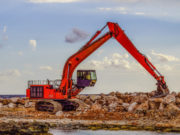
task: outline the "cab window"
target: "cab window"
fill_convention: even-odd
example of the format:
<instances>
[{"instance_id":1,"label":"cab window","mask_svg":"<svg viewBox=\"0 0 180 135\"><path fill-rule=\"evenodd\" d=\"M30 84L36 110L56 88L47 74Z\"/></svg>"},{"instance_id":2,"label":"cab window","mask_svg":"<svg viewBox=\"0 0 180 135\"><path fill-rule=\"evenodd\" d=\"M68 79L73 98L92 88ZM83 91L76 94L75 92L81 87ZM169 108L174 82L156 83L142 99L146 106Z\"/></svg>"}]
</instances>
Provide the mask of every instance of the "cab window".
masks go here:
<instances>
[{"instance_id":1,"label":"cab window","mask_svg":"<svg viewBox=\"0 0 180 135\"><path fill-rule=\"evenodd\" d=\"M96 77L96 73L95 72L91 72L91 78L92 80L96 80L97 78Z\"/></svg>"},{"instance_id":2,"label":"cab window","mask_svg":"<svg viewBox=\"0 0 180 135\"><path fill-rule=\"evenodd\" d=\"M86 80L91 80L91 76L90 72L86 72Z\"/></svg>"}]
</instances>

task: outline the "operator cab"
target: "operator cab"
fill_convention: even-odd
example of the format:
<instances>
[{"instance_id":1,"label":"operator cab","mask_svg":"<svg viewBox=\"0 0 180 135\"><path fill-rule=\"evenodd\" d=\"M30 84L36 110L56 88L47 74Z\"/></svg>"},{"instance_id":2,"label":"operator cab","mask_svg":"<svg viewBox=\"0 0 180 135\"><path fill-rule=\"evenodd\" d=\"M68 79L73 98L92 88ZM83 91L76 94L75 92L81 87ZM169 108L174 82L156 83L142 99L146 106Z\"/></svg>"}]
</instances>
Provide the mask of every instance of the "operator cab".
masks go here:
<instances>
[{"instance_id":1,"label":"operator cab","mask_svg":"<svg viewBox=\"0 0 180 135\"><path fill-rule=\"evenodd\" d=\"M90 87L94 86L97 80L96 73L96 71L94 70L77 70L77 87L82 88L86 87Z\"/></svg>"}]
</instances>

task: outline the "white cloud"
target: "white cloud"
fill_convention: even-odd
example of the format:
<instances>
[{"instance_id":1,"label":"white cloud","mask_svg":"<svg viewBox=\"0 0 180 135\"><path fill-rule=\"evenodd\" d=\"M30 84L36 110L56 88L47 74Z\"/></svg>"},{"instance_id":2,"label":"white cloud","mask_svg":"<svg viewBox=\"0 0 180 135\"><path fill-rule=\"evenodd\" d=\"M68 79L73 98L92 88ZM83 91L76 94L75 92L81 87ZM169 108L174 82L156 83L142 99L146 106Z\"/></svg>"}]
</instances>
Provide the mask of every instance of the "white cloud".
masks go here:
<instances>
[{"instance_id":1,"label":"white cloud","mask_svg":"<svg viewBox=\"0 0 180 135\"><path fill-rule=\"evenodd\" d=\"M36 40L29 40L29 43L32 48L33 51L35 51L37 46L37 44Z\"/></svg>"},{"instance_id":2,"label":"white cloud","mask_svg":"<svg viewBox=\"0 0 180 135\"><path fill-rule=\"evenodd\" d=\"M7 30L7 26L4 26L3 28L3 32L6 33Z\"/></svg>"},{"instance_id":3,"label":"white cloud","mask_svg":"<svg viewBox=\"0 0 180 135\"><path fill-rule=\"evenodd\" d=\"M20 50L18 53L19 56L22 56L23 54L22 50L21 52Z\"/></svg>"},{"instance_id":4,"label":"white cloud","mask_svg":"<svg viewBox=\"0 0 180 135\"><path fill-rule=\"evenodd\" d=\"M114 53L112 56L113 59L117 59L122 58L124 57L118 53Z\"/></svg>"},{"instance_id":5,"label":"white cloud","mask_svg":"<svg viewBox=\"0 0 180 135\"><path fill-rule=\"evenodd\" d=\"M2 40L6 41L7 39L8 41L8 36L6 34L7 30L7 26L5 26L7 25L3 26L2 32L3 32L2 36Z\"/></svg>"},{"instance_id":6,"label":"white cloud","mask_svg":"<svg viewBox=\"0 0 180 135\"><path fill-rule=\"evenodd\" d=\"M0 43L0 50L3 46L2 43L1 45Z\"/></svg>"},{"instance_id":7,"label":"white cloud","mask_svg":"<svg viewBox=\"0 0 180 135\"><path fill-rule=\"evenodd\" d=\"M113 67L111 68L117 68L130 69L131 67L129 61L127 60L129 56L127 55L129 54L120 55L119 53L115 53L110 57L104 57L104 59L102 61L94 60L89 61L88 64L95 67L96 68L101 69Z\"/></svg>"},{"instance_id":8,"label":"white cloud","mask_svg":"<svg viewBox=\"0 0 180 135\"><path fill-rule=\"evenodd\" d=\"M81 1L82 2L110 2L107 0L102 0L104 1L100 0L27 0L28 2L33 3L66 3L77 2ZM140 1L138 0L111 0L111 2L117 2L120 3L118 2L125 3L134 3Z\"/></svg>"},{"instance_id":9,"label":"white cloud","mask_svg":"<svg viewBox=\"0 0 180 135\"><path fill-rule=\"evenodd\" d=\"M16 69L11 69L13 70L8 70L1 72L0 73L0 77L6 77L4 78L13 77L17 77L21 76L21 75L20 71Z\"/></svg>"},{"instance_id":10,"label":"white cloud","mask_svg":"<svg viewBox=\"0 0 180 135\"><path fill-rule=\"evenodd\" d=\"M122 56L125 58L129 58L129 55L127 53Z\"/></svg>"},{"instance_id":11,"label":"white cloud","mask_svg":"<svg viewBox=\"0 0 180 135\"><path fill-rule=\"evenodd\" d=\"M150 17L158 19L162 19L168 21L180 21L180 12L179 8L180 4L180 1L176 0L134 0L25 0L28 2L37 4L44 3L67 3L78 2L92 4L103 2L105 5L114 5L116 6L108 6L102 7L104 6L97 7L97 9L104 12L104 11L113 12L119 14L126 14L133 15Z\"/></svg>"},{"instance_id":12,"label":"white cloud","mask_svg":"<svg viewBox=\"0 0 180 135\"><path fill-rule=\"evenodd\" d=\"M98 50L97 55L98 56L99 56L105 51L102 49L100 50Z\"/></svg>"},{"instance_id":13,"label":"white cloud","mask_svg":"<svg viewBox=\"0 0 180 135\"><path fill-rule=\"evenodd\" d=\"M169 65L164 64L166 65L161 65L157 64L156 66L160 71L164 70L162 71L172 71L173 69L173 67Z\"/></svg>"},{"instance_id":14,"label":"white cloud","mask_svg":"<svg viewBox=\"0 0 180 135\"><path fill-rule=\"evenodd\" d=\"M32 76L36 74L36 73L28 70L24 70L23 72L22 70L22 74L25 76Z\"/></svg>"},{"instance_id":15,"label":"white cloud","mask_svg":"<svg viewBox=\"0 0 180 135\"><path fill-rule=\"evenodd\" d=\"M139 1L141 0L111 0L114 2L121 2L130 3L134 3Z\"/></svg>"},{"instance_id":16,"label":"white cloud","mask_svg":"<svg viewBox=\"0 0 180 135\"><path fill-rule=\"evenodd\" d=\"M116 5L110 6L102 6L96 9L100 10L98 11L108 12L116 14L125 14L139 16L144 16L157 19L176 22L177 20L179 23L180 19L180 10L179 5L180 7L180 1L176 0L170 0L172 1L166 0L133 0L112 0L110 1L116 3ZM104 4L106 2L108 2L108 0L104 0ZM95 0L97 1L99 0Z\"/></svg>"},{"instance_id":17,"label":"white cloud","mask_svg":"<svg viewBox=\"0 0 180 135\"><path fill-rule=\"evenodd\" d=\"M112 56L113 59L119 59L126 58L126 59L130 56L126 53L123 55L122 55L118 53L113 53Z\"/></svg>"},{"instance_id":18,"label":"white cloud","mask_svg":"<svg viewBox=\"0 0 180 135\"><path fill-rule=\"evenodd\" d=\"M52 71L54 69L50 66L40 66L39 69L44 70Z\"/></svg>"},{"instance_id":19,"label":"white cloud","mask_svg":"<svg viewBox=\"0 0 180 135\"><path fill-rule=\"evenodd\" d=\"M119 13L123 14L127 14L129 13L125 11L123 11Z\"/></svg>"},{"instance_id":20,"label":"white cloud","mask_svg":"<svg viewBox=\"0 0 180 135\"><path fill-rule=\"evenodd\" d=\"M64 3L77 2L81 1L82 2L109 2L109 0L27 0L28 2L35 3ZM111 0L111 2L122 3L135 3L141 1L139 0Z\"/></svg>"},{"instance_id":21,"label":"white cloud","mask_svg":"<svg viewBox=\"0 0 180 135\"><path fill-rule=\"evenodd\" d=\"M175 61L179 61L179 59L174 56L164 54L160 53L156 53L153 49L151 53L154 57L155 55L157 58L158 59L162 62L168 62L169 61L170 62Z\"/></svg>"},{"instance_id":22,"label":"white cloud","mask_svg":"<svg viewBox=\"0 0 180 135\"><path fill-rule=\"evenodd\" d=\"M68 3L81 1L79 0L29 0L29 2L34 3Z\"/></svg>"},{"instance_id":23,"label":"white cloud","mask_svg":"<svg viewBox=\"0 0 180 135\"><path fill-rule=\"evenodd\" d=\"M8 36L6 35L5 35L1 38L6 41L7 39L8 41Z\"/></svg>"},{"instance_id":24,"label":"white cloud","mask_svg":"<svg viewBox=\"0 0 180 135\"><path fill-rule=\"evenodd\" d=\"M143 12L135 12L135 15L145 15L145 13Z\"/></svg>"},{"instance_id":25,"label":"white cloud","mask_svg":"<svg viewBox=\"0 0 180 135\"><path fill-rule=\"evenodd\" d=\"M139 15L146 15L145 12L138 12L135 10L130 9L132 8L124 7L101 7L96 9L99 9L97 10L108 12L112 12L122 14Z\"/></svg>"},{"instance_id":26,"label":"white cloud","mask_svg":"<svg viewBox=\"0 0 180 135\"><path fill-rule=\"evenodd\" d=\"M106 7L108 8L105 7L101 7L97 9L100 9L98 10L105 11L111 11L113 9L111 8Z\"/></svg>"},{"instance_id":27,"label":"white cloud","mask_svg":"<svg viewBox=\"0 0 180 135\"><path fill-rule=\"evenodd\" d=\"M162 68L167 71L172 71L173 69L174 68L168 65L163 65L163 67Z\"/></svg>"},{"instance_id":28,"label":"white cloud","mask_svg":"<svg viewBox=\"0 0 180 135\"><path fill-rule=\"evenodd\" d=\"M129 59L129 55L126 53L122 55L118 53L114 53L109 57L104 57L104 59L100 60L91 60L83 65L83 67L87 67L87 69L92 68L102 70L111 68L112 69L116 69L127 70L131 72L136 72L141 73L147 75L148 75L148 72L144 69L142 65L140 65L137 61L133 59L131 60ZM160 65L156 60L155 65L155 66L160 72L163 71L167 71L165 72L171 71L175 69L173 65L163 64L161 63ZM175 61L178 59L172 56L166 55L161 55L163 54L156 56L159 60L166 61ZM147 55L148 58L151 62L151 57Z\"/></svg>"},{"instance_id":29,"label":"white cloud","mask_svg":"<svg viewBox=\"0 0 180 135\"><path fill-rule=\"evenodd\" d=\"M152 59L149 55L148 55L145 56L147 57L150 62Z\"/></svg>"},{"instance_id":30,"label":"white cloud","mask_svg":"<svg viewBox=\"0 0 180 135\"><path fill-rule=\"evenodd\" d=\"M124 7L101 7L97 8L97 9L103 12L105 11L106 12L111 12L109 11L113 12L116 12L122 14L128 14L129 10L128 8Z\"/></svg>"},{"instance_id":31,"label":"white cloud","mask_svg":"<svg viewBox=\"0 0 180 135\"><path fill-rule=\"evenodd\" d=\"M125 7L118 7L114 9L116 10L119 11L117 10L122 11L126 11L128 9Z\"/></svg>"}]
</instances>

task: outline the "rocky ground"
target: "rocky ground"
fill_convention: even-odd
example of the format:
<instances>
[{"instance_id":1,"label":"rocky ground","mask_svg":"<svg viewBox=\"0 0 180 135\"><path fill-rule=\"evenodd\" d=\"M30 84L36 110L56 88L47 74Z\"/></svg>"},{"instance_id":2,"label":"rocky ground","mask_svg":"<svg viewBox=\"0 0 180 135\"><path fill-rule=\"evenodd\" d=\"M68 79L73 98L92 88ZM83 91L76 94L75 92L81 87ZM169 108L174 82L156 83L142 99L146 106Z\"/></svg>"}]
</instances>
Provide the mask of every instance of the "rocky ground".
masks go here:
<instances>
[{"instance_id":1,"label":"rocky ground","mask_svg":"<svg viewBox=\"0 0 180 135\"><path fill-rule=\"evenodd\" d=\"M25 122L21 121L17 122L11 120L7 122L1 122L0 125L0 134L3 135L52 135L48 133L49 129L49 125L48 123L36 122Z\"/></svg>"},{"instance_id":2,"label":"rocky ground","mask_svg":"<svg viewBox=\"0 0 180 135\"><path fill-rule=\"evenodd\" d=\"M47 112L39 112L34 109L35 102L28 100L24 98L20 98L0 99L0 134L2 130L1 126L4 125L8 126L11 121L14 121L16 126L20 125L18 129L23 129L23 127L21 128L23 122L26 123L33 123L34 120L42 124L46 124L43 126L36 126L36 128L42 128L33 133L39 133L39 131L46 131L47 123L49 127L56 127L64 129L110 129L117 130L121 129L136 130L152 130L168 132L180 132L180 93L172 93L162 98L153 98L153 92L149 93L126 93L112 92L108 94L92 95L78 95L77 97L82 104L76 111L66 112L59 111L55 114L51 114ZM5 128L5 129L14 131L13 128ZM8 131L2 131L5 133ZM1 124L4 122L5 124ZM26 127L26 129L30 129Z\"/></svg>"}]
</instances>

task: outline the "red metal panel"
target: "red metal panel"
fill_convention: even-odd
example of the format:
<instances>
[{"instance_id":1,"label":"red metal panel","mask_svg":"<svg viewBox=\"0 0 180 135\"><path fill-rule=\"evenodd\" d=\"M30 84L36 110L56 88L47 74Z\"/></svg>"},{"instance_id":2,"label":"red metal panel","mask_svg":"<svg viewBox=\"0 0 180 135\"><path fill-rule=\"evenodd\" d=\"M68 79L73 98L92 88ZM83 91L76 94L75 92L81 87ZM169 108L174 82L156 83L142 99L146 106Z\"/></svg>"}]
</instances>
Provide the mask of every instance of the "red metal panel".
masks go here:
<instances>
[{"instance_id":1,"label":"red metal panel","mask_svg":"<svg viewBox=\"0 0 180 135\"><path fill-rule=\"evenodd\" d=\"M26 89L26 98L30 98L30 89Z\"/></svg>"}]
</instances>

